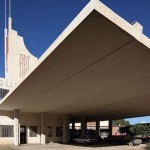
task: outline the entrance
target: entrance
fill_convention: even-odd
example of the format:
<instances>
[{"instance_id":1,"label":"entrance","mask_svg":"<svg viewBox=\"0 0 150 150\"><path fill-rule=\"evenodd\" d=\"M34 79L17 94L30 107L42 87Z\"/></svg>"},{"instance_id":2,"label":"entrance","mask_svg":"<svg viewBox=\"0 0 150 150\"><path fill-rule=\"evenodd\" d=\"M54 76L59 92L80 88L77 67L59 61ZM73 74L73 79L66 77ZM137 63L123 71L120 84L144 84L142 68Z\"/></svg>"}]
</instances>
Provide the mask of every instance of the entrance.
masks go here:
<instances>
[{"instance_id":1,"label":"entrance","mask_svg":"<svg viewBox=\"0 0 150 150\"><path fill-rule=\"evenodd\" d=\"M26 144L26 126L20 126L20 144Z\"/></svg>"}]
</instances>

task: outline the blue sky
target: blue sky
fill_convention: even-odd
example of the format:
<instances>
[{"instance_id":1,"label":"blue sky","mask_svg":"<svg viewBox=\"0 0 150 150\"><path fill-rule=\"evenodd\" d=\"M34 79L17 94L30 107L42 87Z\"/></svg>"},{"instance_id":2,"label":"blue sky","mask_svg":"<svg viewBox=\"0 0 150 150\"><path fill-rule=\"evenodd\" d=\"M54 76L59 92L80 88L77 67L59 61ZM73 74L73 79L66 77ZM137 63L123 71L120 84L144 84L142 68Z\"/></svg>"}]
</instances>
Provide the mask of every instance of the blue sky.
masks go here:
<instances>
[{"instance_id":1,"label":"blue sky","mask_svg":"<svg viewBox=\"0 0 150 150\"><path fill-rule=\"evenodd\" d=\"M36 0L38 1L32 0L12 0L12 10L13 28L18 31L19 35L23 36L26 46L33 55L40 57L44 52L51 44L57 37L67 26L81 10L90 0ZM134 22L136 20L144 26L144 34L150 37L150 0L101 0L101 1L119 15L130 23ZM0 77L4 77L4 38L3 40L4 35L3 30L4 32L4 6L5 0L0 0ZM150 122L150 117L144 117L140 118L132 119L130 123L145 122Z\"/></svg>"}]
</instances>

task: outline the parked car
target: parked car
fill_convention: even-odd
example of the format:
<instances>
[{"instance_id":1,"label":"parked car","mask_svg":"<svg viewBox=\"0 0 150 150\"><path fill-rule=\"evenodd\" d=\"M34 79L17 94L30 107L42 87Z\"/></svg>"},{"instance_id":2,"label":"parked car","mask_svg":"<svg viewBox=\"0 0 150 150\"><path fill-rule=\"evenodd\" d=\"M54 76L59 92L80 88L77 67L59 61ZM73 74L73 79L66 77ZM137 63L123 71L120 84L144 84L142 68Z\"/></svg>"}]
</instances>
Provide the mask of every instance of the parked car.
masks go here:
<instances>
[{"instance_id":1,"label":"parked car","mask_svg":"<svg viewBox=\"0 0 150 150\"><path fill-rule=\"evenodd\" d=\"M142 140L142 143L149 143L150 141L150 136L148 135L137 135L133 137L136 138L137 140L137 138Z\"/></svg>"},{"instance_id":2,"label":"parked car","mask_svg":"<svg viewBox=\"0 0 150 150\"><path fill-rule=\"evenodd\" d=\"M81 136L77 138L73 138L73 142L86 144L89 143L96 143L97 142L97 138L92 136L84 135L85 136Z\"/></svg>"},{"instance_id":3,"label":"parked car","mask_svg":"<svg viewBox=\"0 0 150 150\"><path fill-rule=\"evenodd\" d=\"M134 139L132 139L128 144L129 146L138 145L142 144L142 139L136 138Z\"/></svg>"},{"instance_id":4,"label":"parked car","mask_svg":"<svg viewBox=\"0 0 150 150\"><path fill-rule=\"evenodd\" d=\"M128 135L124 136L126 135L122 135L120 136L111 136L107 138L106 137L106 142L114 144L127 144L131 146L136 145L140 145L142 142L143 141L139 138L135 138L137 137L133 138L132 137Z\"/></svg>"}]
</instances>

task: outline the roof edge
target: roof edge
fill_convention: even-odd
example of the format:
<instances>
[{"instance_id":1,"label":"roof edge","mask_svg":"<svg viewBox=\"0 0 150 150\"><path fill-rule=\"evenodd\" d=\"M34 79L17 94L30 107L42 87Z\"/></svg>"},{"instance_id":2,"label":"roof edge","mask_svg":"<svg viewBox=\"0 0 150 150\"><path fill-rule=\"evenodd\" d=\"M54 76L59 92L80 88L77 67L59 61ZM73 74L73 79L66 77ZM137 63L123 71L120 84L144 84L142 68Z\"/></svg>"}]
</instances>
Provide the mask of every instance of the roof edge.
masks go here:
<instances>
[{"instance_id":1,"label":"roof edge","mask_svg":"<svg viewBox=\"0 0 150 150\"><path fill-rule=\"evenodd\" d=\"M141 43L149 48L150 48L150 39L146 36L140 31L138 30L131 24L117 14L105 5L99 1L99 2L96 0L91 0L94 1L94 9L102 15L118 26L128 33L136 39Z\"/></svg>"},{"instance_id":2,"label":"roof edge","mask_svg":"<svg viewBox=\"0 0 150 150\"><path fill-rule=\"evenodd\" d=\"M35 65L24 77L20 83L18 83L18 85L10 91L0 103L0 106L3 102L7 102L5 100L16 90L35 69L51 54L59 45L60 44L65 40L67 36L73 32L75 28L77 28L80 23L94 10L95 10L112 22L121 28L132 36L144 45L150 48L150 39L147 37L142 33L135 28L129 23L114 12L101 2L98 0L91 0L81 11L65 29L58 37L50 46L39 59L39 61Z\"/></svg>"}]
</instances>

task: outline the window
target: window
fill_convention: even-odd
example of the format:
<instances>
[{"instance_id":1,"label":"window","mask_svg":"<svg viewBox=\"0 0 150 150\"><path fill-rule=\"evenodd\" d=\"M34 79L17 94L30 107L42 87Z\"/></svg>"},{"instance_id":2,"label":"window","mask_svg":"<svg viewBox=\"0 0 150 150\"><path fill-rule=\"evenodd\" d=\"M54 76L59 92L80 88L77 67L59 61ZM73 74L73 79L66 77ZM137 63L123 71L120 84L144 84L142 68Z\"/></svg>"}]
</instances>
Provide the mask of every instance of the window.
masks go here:
<instances>
[{"instance_id":1,"label":"window","mask_svg":"<svg viewBox=\"0 0 150 150\"><path fill-rule=\"evenodd\" d=\"M37 137L37 126L30 126L30 130L29 135L31 137Z\"/></svg>"},{"instance_id":2,"label":"window","mask_svg":"<svg viewBox=\"0 0 150 150\"><path fill-rule=\"evenodd\" d=\"M63 128L61 127L56 127L56 137L62 137L63 133Z\"/></svg>"},{"instance_id":3,"label":"window","mask_svg":"<svg viewBox=\"0 0 150 150\"><path fill-rule=\"evenodd\" d=\"M52 136L52 127L48 127L47 130L47 136L50 137Z\"/></svg>"},{"instance_id":4,"label":"window","mask_svg":"<svg viewBox=\"0 0 150 150\"><path fill-rule=\"evenodd\" d=\"M13 126L2 125L1 127L0 125L0 137L13 137L14 135L14 130Z\"/></svg>"},{"instance_id":5,"label":"window","mask_svg":"<svg viewBox=\"0 0 150 150\"><path fill-rule=\"evenodd\" d=\"M6 95L9 91L10 90L0 88L0 100L2 100Z\"/></svg>"}]
</instances>

